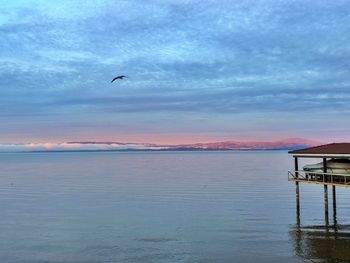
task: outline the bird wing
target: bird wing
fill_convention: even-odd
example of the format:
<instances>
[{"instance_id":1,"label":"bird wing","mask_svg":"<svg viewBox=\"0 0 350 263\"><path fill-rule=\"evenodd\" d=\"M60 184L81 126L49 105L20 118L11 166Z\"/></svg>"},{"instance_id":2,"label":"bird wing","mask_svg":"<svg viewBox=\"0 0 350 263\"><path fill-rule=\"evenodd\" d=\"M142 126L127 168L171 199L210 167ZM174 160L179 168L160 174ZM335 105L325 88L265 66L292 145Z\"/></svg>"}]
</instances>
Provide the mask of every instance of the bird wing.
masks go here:
<instances>
[{"instance_id":1,"label":"bird wing","mask_svg":"<svg viewBox=\"0 0 350 263\"><path fill-rule=\"evenodd\" d=\"M113 79L111 82L111 83L116 80L119 79L123 79L123 78L128 76L121 75L119 76L118 76L114 78Z\"/></svg>"}]
</instances>

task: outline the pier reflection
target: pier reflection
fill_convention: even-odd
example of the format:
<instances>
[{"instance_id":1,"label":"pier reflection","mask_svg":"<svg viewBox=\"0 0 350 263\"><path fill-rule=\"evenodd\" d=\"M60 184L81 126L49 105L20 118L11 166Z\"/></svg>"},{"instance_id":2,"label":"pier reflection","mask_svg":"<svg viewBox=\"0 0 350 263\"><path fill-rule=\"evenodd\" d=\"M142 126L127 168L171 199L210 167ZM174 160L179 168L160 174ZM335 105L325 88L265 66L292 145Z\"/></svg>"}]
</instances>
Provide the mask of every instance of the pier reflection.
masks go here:
<instances>
[{"instance_id":1,"label":"pier reflection","mask_svg":"<svg viewBox=\"0 0 350 263\"><path fill-rule=\"evenodd\" d=\"M343 262L350 262L350 225L337 225L336 222L333 224L301 226L299 221L297 221L296 225L291 228L289 234L294 247L295 255L303 261L312 262L338 263Z\"/></svg>"}]
</instances>

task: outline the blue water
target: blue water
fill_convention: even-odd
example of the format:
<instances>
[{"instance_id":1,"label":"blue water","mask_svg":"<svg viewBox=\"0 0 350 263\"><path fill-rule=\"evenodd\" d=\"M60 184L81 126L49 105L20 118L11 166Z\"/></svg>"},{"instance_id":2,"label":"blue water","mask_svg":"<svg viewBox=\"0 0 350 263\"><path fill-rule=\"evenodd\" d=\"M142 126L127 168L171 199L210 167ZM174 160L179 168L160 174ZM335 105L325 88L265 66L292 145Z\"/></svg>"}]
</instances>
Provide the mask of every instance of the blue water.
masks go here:
<instances>
[{"instance_id":1,"label":"blue water","mask_svg":"<svg viewBox=\"0 0 350 263\"><path fill-rule=\"evenodd\" d=\"M286 152L281 151L261 152L154 152L56 153L28 153L0 154L0 262L13 263L73 262L77 263L126 262L327 262L350 262L350 238L349 234L350 214L350 189L337 187L337 223L334 228L330 193L330 226L325 225L323 198L323 186L301 184L301 212L299 221L296 214L295 197L295 185L287 181L287 170L292 168L293 160Z\"/></svg>"}]
</instances>

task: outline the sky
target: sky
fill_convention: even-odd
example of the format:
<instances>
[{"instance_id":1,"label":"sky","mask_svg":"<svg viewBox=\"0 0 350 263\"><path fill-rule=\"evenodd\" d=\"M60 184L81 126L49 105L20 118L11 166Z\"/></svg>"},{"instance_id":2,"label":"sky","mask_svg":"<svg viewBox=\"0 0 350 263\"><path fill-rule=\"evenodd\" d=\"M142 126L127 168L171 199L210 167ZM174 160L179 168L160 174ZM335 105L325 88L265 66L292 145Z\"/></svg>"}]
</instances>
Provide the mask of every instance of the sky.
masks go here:
<instances>
[{"instance_id":1,"label":"sky","mask_svg":"<svg viewBox=\"0 0 350 263\"><path fill-rule=\"evenodd\" d=\"M2 1L0 12L0 143L56 142L75 141L101 141L181 143L235 140L274 140L292 137L299 137L328 142L350 140L350 2L340 0L186 0L121 0L81 1L14 0ZM110 83L112 77L124 74L129 78Z\"/></svg>"}]
</instances>

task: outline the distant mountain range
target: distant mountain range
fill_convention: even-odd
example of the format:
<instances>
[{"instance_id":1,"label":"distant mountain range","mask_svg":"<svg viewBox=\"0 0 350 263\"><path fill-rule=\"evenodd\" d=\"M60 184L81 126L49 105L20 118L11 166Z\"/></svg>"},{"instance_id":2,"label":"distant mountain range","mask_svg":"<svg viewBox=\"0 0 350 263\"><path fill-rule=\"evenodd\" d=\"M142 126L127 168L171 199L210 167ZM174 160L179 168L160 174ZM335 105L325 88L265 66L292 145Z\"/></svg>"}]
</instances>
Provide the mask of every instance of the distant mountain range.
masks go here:
<instances>
[{"instance_id":1,"label":"distant mountain range","mask_svg":"<svg viewBox=\"0 0 350 263\"><path fill-rule=\"evenodd\" d=\"M219 150L223 151L234 150L286 150L299 149L307 147L316 146L323 143L299 138L290 138L288 139L273 141L230 141L206 143L185 144L173 145L142 143L132 143L110 142L97 142L91 141L56 143L37 143L15 144L0 144L0 152L40 152L44 151L46 152L69 151L194 151L192 150L201 151L214 151Z\"/></svg>"},{"instance_id":2,"label":"distant mountain range","mask_svg":"<svg viewBox=\"0 0 350 263\"><path fill-rule=\"evenodd\" d=\"M268 150L287 149L285 150L298 149L307 147L316 146L322 144L322 143L314 141L298 138L291 138L287 139L269 142L263 141L229 141L221 142L205 143L201 143L185 145L178 145L177 147L206 149L211 150Z\"/></svg>"}]
</instances>

